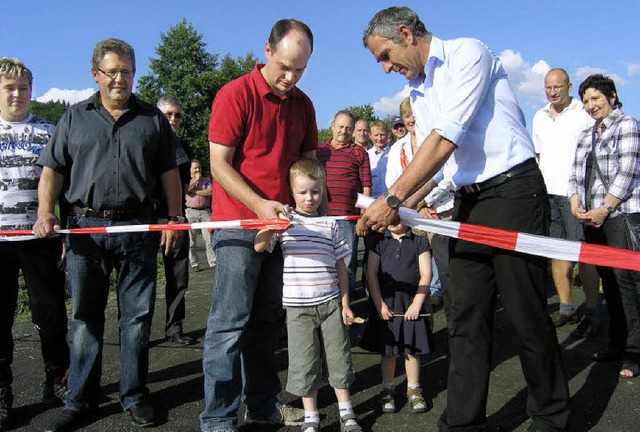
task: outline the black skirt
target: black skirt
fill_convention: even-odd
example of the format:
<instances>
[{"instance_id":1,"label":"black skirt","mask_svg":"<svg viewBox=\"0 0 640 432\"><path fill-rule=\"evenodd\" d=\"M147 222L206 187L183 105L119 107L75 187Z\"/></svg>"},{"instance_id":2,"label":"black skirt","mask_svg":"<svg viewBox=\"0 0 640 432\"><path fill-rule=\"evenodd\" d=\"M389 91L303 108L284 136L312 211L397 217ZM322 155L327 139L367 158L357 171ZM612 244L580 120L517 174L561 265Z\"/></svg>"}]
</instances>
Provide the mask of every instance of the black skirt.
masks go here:
<instances>
[{"instance_id":1,"label":"black skirt","mask_svg":"<svg viewBox=\"0 0 640 432\"><path fill-rule=\"evenodd\" d=\"M383 355L423 355L432 352L431 343L432 335L429 317L420 317L415 321L406 321L403 316L397 316L387 321L380 318L374 304L370 300L369 320L363 334L360 345L363 349ZM406 310L411 304L413 297L404 291L397 291L393 297L385 297L384 301L395 314L404 314ZM423 304L421 313L427 313L427 299Z\"/></svg>"}]
</instances>

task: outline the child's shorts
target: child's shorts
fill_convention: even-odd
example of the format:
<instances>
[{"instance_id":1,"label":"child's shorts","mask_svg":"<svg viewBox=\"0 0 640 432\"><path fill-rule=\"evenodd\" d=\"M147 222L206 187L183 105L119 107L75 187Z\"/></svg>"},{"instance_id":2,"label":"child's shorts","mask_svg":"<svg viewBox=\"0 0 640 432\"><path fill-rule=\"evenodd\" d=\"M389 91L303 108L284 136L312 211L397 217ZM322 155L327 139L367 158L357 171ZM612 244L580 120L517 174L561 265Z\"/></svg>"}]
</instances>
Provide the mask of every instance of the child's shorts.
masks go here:
<instances>
[{"instance_id":1,"label":"child's shorts","mask_svg":"<svg viewBox=\"0 0 640 432\"><path fill-rule=\"evenodd\" d=\"M329 384L335 388L348 388L354 379L348 331L342 320L340 300L336 298L319 305L307 307L286 307L287 315L289 365L286 391L298 396L306 396L322 385L322 353L325 353Z\"/></svg>"}]
</instances>

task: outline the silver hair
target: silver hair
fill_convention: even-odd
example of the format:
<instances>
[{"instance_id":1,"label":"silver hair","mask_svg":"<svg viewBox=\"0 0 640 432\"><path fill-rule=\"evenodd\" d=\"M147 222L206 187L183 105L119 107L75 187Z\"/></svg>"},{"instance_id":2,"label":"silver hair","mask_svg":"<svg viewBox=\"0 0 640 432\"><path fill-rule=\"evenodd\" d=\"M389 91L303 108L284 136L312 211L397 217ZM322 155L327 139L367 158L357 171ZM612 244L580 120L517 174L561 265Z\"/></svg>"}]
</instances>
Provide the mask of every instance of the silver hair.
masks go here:
<instances>
[{"instance_id":1,"label":"silver hair","mask_svg":"<svg viewBox=\"0 0 640 432\"><path fill-rule=\"evenodd\" d=\"M174 105L180 107L181 111L183 109L181 101L176 97L172 95L162 95L158 100L156 106L160 109L164 106L170 105Z\"/></svg>"},{"instance_id":2,"label":"silver hair","mask_svg":"<svg viewBox=\"0 0 640 432\"><path fill-rule=\"evenodd\" d=\"M368 37L375 35L390 40L397 44L403 43L404 39L400 34L398 30L400 25L405 25L412 33L415 37L431 39L431 34L414 11L406 7L391 7L380 11L371 19L367 28L364 32L363 39L364 46L368 48Z\"/></svg>"}]
</instances>

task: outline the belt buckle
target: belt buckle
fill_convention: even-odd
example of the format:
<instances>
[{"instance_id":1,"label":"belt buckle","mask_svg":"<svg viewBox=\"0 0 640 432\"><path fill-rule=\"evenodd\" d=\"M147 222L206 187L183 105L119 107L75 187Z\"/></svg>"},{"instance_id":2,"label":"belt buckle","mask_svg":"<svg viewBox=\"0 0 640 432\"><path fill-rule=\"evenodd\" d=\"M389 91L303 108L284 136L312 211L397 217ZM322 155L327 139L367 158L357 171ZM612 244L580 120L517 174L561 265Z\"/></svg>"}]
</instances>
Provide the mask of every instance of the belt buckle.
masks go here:
<instances>
[{"instance_id":1,"label":"belt buckle","mask_svg":"<svg viewBox=\"0 0 640 432\"><path fill-rule=\"evenodd\" d=\"M109 221L115 221L118 215L118 210L105 210L101 213L103 214L103 219Z\"/></svg>"},{"instance_id":2,"label":"belt buckle","mask_svg":"<svg viewBox=\"0 0 640 432\"><path fill-rule=\"evenodd\" d=\"M464 190L468 193L476 193L481 191L481 188L479 183L472 183L474 184L464 186Z\"/></svg>"}]
</instances>

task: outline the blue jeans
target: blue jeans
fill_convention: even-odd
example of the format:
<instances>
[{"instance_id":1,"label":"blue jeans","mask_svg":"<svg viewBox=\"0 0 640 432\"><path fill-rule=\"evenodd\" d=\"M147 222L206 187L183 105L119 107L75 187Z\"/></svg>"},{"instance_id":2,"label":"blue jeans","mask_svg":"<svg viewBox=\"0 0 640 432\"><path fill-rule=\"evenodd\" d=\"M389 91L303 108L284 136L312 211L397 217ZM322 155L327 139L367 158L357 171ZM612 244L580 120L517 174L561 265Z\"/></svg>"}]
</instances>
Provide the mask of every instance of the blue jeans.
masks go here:
<instances>
[{"instance_id":1,"label":"blue jeans","mask_svg":"<svg viewBox=\"0 0 640 432\"><path fill-rule=\"evenodd\" d=\"M438 269L436 263L435 259L436 258L432 257L431 265L432 271L432 277L430 285L430 294L435 295L442 296L442 287Z\"/></svg>"},{"instance_id":2,"label":"blue jeans","mask_svg":"<svg viewBox=\"0 0 640 432\"><path fill-rule=\"evenodd\" d=\"M159 241L159 233L143 232L93 235L67 235L67 271L72 304L72 328L71 359L68 385L71 393L66 402L67 408L77 411L97 407L101 396L100 386L105 312L108 297L110 273L115 269L120 333L120 402L125 411L148 395L147 381L149 339L155 302L157 265L156 259ZM69 226L73 228L125 225L140 223L135 220L111 222L96 218L87 218L75 215L70 217Z\"/></svg>"},{"instance_id":3,"label":"blue jeans","mask_svg":"<svg viewBox=\"0 0 640 432\"><path fill-rule=\"evenodd\" d=\"M248 411L255 415L268 415L274 412L278 394L281 388L274 356L274 350L279 332L284 322L284 310L282 306L282 287L283 257L278 245L273 252L256 253L254 249L255 230L239 230L228 229L214 231L212 235L213 248L217 256L217 267L212 294L212 299L204 345L203 360L205 407L199 418L202 430L219 430L236 426L244 381L244 396Z\"/></svg>"},{"instance_id":4,"label":"blue jeans","mask_svg":"<svg viewBox=\"0 0 640 432\"><path fill-rule=\"evenodd\" d=\"M355 232L355 228L356 222L344 220L336 220L337 224L352 252L350 256L345 259L345 264L347 268L349 276L349 290L352 294L357 287L356 277L358 262L358 237Z\"/></svg>"}]
</instances>

